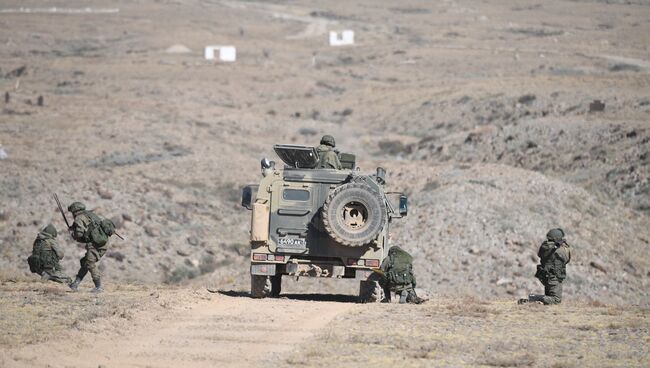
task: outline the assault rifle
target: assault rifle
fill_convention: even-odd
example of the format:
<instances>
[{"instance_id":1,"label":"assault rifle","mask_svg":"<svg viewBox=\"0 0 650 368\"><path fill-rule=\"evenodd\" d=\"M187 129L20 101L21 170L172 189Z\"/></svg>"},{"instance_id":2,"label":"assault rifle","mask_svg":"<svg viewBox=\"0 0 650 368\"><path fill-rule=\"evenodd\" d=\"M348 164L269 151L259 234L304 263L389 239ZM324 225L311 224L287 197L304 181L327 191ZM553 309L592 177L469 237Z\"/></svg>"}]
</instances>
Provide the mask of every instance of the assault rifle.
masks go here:
<instances>
[{"instance_id":1,"label":"assault rifle","mask_svg":"<svg viewBox=\"0 0 650 368\"><path fill-rule=\"evenodd\" d=\"M68 221L66 216L59 199L56 193L53 193L53 196L57 204L59 210L62 216L69 230L71 226Z\"/></svg>"}]
</instances>

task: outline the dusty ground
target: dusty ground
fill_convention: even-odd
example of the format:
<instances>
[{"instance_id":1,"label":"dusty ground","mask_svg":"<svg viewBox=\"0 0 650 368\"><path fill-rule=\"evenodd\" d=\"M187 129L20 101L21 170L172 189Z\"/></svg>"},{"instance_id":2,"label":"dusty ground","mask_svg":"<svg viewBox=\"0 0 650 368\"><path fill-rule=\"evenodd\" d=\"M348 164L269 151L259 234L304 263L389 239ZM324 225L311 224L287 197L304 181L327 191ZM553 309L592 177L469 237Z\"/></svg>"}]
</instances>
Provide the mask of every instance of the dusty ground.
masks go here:
<instances>
[{"instance_id":1,"label":"dusty ground","mask_svg":"<svg viewBox=\"0 0 650 368\"><path fill-rule=\"evenodd\" d=\"M647 346L647 307L650 303L650 6L644 1L484 1L467 0L382 2L274 1L6 1L0 5L0 145L7 157L0 152L0 280L4 281L0 330L15 329L25 333L0 337L3 359L11 349L10 363L28 367L35 354L29 348L43 343L71 366L81 365L69 347L57 347L54 335L106 333L146 350L173 330L157 329L151 340L143 337L119 309L152 310L148 318L194 326L210 322L212 307L222 319L241 304L264 315L267 308L322 306L335 323L365 323L364 317L400 321L408 315L385 316L392 306L352 306L301 300L259 301L170 288L166 285L244 292L248 289L248 213L238 205L241 185L259 181L259 158L273 158L273 143L316 144L321 134L333 133L341 150L356 153L363 171L387 167L390 189L409 193L411 214L393 227L395 239L415 256L419 286L438 301L414 310L413 332L426 333L433 322L461 324L394 355L387 344L338 336L330 341L320 324L309 330L330 350L338 344L382 350L377 365L402 356L411 365L500 365L515 365L560 366L565 363L555 347L552 362L543 356L535 339L490 346L478 333L472 343L476 350L462 355L466 343L440 337L483 327L497 338L521 324L514 316L531 313L539 319L546 313L565 317L562 334L587 341L565 357L576 366L647 366L647 353L618 346ZM114 240L101 265L110 294L97 298L83 294L68 295L61 286L33 284L25 260L38 230L51 221L61 230L65 227L50 196L55 190L66 204L78 199L115 221L127 241ZM574 251L565 286L566 306L551 309L517 308L505 302L542 289L533 278L537 248L548 228L563 226ZM285 294L354 295L357 285L349 282L285 280ZM239 60L231 65L203 61L203 46L211 44L236 44ZM219 336L200 335L199 344L214 348L205 357L180 341L178 356L191 356L198 365L218 356ZM298 350L314 355L305 365L320 363L324 358L302 343L274 346L284 352L269 362L299 362ZM455 302L468 295L474 298L486 316L452 318ZM327 44L328 30L355 29L356 46L331 49ZM15 13L17 8L120 9L96 14ZM83 250L63 234L66 270L73 275ZM645 327L609 328L608 310ZM125 364L137 365L144 357L124 346L118 354ZM447 350L454 352L452 360L426 358ZM48 318L49 303L56 305L64 317ZM181 54L165 51L180 43L192 51ZM308 313L301 311L296 318L309 325ZM72 345L92 353L92 343ZM345 313L331 315L331 306L346 309ZM152 293L170 303L169 312ZM282 318L271 332L281 333ZM341 350L355 359L364 354ZM115 312L108 320L94 317ZM49 332L33 330L43 323Z\"/></svg>"},{"instance_id":2,"label":"dusty ground","mask_svg":"<svg viewBox=\"0 0 650 368\"><path fill-rule=\"evenodd\" d=\"M323 366L335 360L344 364L365 367L403 366L412 367L448 366L622 367L647 366L650 362L647 348L650 341L649 309L634 307L608 307L603 305L571 302L561 306L517 305L512 301L486 301L470 297L436 299L420 306L392 304L356 304L353 297L343 295L301 294L286 293L281 299L255 300L240 292L211 293L201 290L124 285L98 296L82 293L61 292L37 283L4 283L0 288L3 335L0 341L0 363L4 367L205 367L224 366L228 367Z\"/></svg>"}]
</instances>

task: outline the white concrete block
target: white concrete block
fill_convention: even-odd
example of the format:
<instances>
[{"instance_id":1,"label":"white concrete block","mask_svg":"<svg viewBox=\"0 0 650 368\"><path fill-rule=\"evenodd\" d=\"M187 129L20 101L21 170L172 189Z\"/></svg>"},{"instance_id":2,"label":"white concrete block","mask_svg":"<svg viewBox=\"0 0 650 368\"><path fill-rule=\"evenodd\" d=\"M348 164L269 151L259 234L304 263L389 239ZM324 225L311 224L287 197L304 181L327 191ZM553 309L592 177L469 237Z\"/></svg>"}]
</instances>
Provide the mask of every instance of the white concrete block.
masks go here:
<instances>
[{"instance_id":1,"label":"white concrete block","mask_svg":"<svg viewBox=\"0 0 650 368\"><path fill-rule=\"evenodd\" d=\"M330 31L329 36L329 42L330 46L335 46L354 45L354 31L350 30L345 30L341 32Z\"/></svg>"},{"instance_id":2,"label":"white concrete block","mask_svg":"<svg viewBox=\"0 0 650 368\"><path fill-rule=\"evenodd\" d=\"M215 50L218 50L218 60L226 62L232 62L236 61L236 48L233 46L206 46L204 54L206 60L215 60Z\"/></svg>"}]
</instances>

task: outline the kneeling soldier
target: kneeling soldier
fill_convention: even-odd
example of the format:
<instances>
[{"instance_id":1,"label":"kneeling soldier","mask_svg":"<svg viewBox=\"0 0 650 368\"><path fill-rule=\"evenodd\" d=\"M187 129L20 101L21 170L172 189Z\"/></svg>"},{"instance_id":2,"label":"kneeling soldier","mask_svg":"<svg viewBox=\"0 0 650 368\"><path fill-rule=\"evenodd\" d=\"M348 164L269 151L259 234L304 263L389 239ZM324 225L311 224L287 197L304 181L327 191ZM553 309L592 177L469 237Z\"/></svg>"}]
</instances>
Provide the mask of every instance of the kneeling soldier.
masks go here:
<instances>
[{"instance_id":1,"label":"kneeling soldier","mask_svg":"<svg viewBox=\"0 0 650 368\"><path fill-rule=\"evenodd\" d=\"M383 273L382 288L383 286L385 297L385 301L390 302L391 298L391 291L395 292L400 297L399 304L410 303L419 304L425 301L418 297L415 292L416 280L412 270L412 256L398 246L394 246L389 249L387 257L383 260L380 268Z\"/></svg>"},{"instance_id":2,"label":"kneeling soldier","mask_svg":"<svg viewBox=\"0 0 650 368\"><path fill-rule=\"evenodd\" d=\"M42 280L47 281L52 281L60 283L70 283L71 279L65 275L59 262L64 256L63 250L56 240L57 234L57 230L52 224L48 224L37 236L33 244L32 254L28 259L28 263L32 272L41 275Z\"/></svg>"},{"instance_id":3,"label":"kneeling soldier","mask_svg":"<svg viewBox=\"0 0 650 368\"><path fill-rule=\"evenodd\" d=\"M566 241L564 231L558 228L550 230L547 234L547 238L539 248L538 255L540 259L540 263L537 267L537 271L535 275L545 287L545 295L530 295L529 298L519 300L520 305L529 301L536 301L544 303L546 305L561 303L562 297L562 283L566 277L566 266L570 261L571 257L570 246Z\"/></svg>"}]
</instances>

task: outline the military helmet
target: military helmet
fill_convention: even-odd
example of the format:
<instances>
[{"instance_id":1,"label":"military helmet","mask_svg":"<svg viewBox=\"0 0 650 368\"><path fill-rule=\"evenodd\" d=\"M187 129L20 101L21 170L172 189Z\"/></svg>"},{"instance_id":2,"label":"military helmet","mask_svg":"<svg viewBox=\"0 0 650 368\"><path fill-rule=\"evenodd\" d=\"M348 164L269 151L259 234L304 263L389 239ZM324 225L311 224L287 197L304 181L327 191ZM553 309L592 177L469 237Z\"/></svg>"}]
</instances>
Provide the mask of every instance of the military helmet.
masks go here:
<instances>
[{"instance_id":1,"label":"military helmet","mask_svg":"<svg viewBox=\"0 0 650 368\"><path fill-rule=\"evenodd\" d=\"M69 205L68 210L69 211L73 213L85 210L86 208L84 204L80 202L73 202L73 203Z\"/></svg>"},{"instance_id":2,"label":"military helmet","mask_svg":"<svg viewBox=\"0 0 650 368\"><path fill-rule=\"evenodd\" d=\"M324 135L321 139L320 144L329 146L334 147L336 146L334 137L330 135Z\"/></svg>"},{"instance_id":3,"label":"military helmet","mask_svg":"<svg viewBox=\"0 0 650 368\"><path fill-rule=\"evenodd\" d=\"M546 234L547 239L555 242L559 242L564 239L565 234L563 230L559 228L554 228L556 229L552 229Z\"/></svg>"},{"instance_id":4,"label":"military helmet","mask_svg":"<svg viewBox=\"0 0 650 368\"><path fill-rule=\"evenodd\" d=\"M48 234L52 236L52 237L56 237L57 235L57 231L55 227L51 224L48 224L43 230L43 232Z\"/></svg>"}]
</instances>

